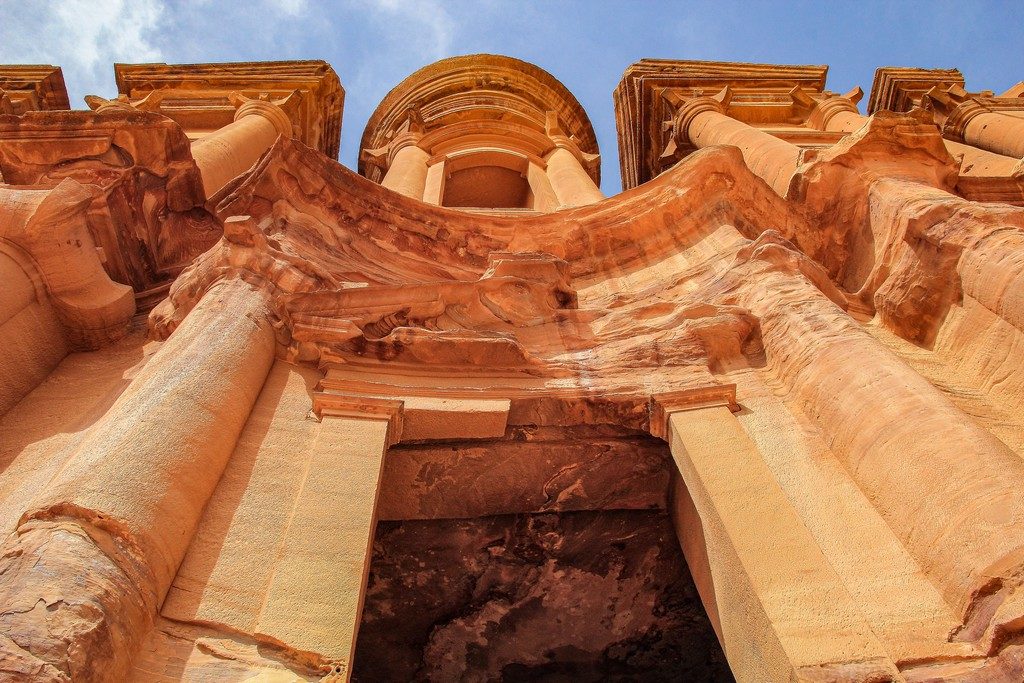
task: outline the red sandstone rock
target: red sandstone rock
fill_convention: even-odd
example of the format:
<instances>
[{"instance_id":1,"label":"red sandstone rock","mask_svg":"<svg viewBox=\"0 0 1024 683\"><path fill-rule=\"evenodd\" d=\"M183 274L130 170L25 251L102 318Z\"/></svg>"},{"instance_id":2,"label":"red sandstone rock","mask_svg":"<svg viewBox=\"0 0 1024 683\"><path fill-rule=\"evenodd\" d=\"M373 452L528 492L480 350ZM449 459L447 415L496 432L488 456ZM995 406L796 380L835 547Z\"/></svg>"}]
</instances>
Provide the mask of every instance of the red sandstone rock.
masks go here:
<instances>
[{"instance_id":1,"label":"red sandstone rock","mask_svg":"<svg viewBox=\"0 0 1024 683\"><path fill-rule=\"evenodd\" d=\"M865 118L855 90L842 96L824 90L825 68L642 60L615 92L626 193L603 200L597 190L596 143L583 108L550 74L514 59L484 55L445 60L411 75L382 102L364 133L359 176L333 161L343 91L324 62L119 67L119 99L89 99L95 113L57 111L58 71L0 69L0 343L9 352L0 367L0 680L349 680L659 677L725 678L722 656L738 681L1020 681L1024 600L1024 366L1024 214L1016 133L1023 105L1015 92L968 93L958 72L880 69ZM137 300L149 313L150 345L131 326Z\"/></svg>"}]
</instances>

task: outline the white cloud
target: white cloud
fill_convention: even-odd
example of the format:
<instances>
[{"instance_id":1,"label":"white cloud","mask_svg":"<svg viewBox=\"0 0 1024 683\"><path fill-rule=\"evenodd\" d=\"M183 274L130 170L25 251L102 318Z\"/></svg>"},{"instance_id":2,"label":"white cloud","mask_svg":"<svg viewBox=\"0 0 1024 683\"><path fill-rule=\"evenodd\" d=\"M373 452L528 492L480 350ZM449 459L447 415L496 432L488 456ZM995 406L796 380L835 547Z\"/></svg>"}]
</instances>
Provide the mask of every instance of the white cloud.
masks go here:
<instances>
[{"instance_id":1,"label":"white cloud","mask_svg":"<svg viewBox=\"0 0 1024 683\"><path fill-rule=\"evenodd\" d=\"M162 53L156 42L164 12L163 4L156 0L62 0L54 3L19 2L17 11L6 9L4 21L0 21L0 63L51 63L62 67L72 100L72 107L81 108L81 97L85 94L112 95L114 91L112 69L113 62L134 62L161 61Z\"/></svg>"},{"instance_id":2,"label":"white cloud","mask_svg":"<svg viewBox=\"0 0 1024 683\"><path fill-rule=\"evenodd\" d=\"M305 13L307 9L307 0L276 0L270 3L287 16L296 17Z\"/></svg>"},{"instance_id":3,"label":"white cloud","mask_svg":"<svg viewBox=\"0 0 1024 683\"><path fill-rule=\"evenodd\" d=\"M455 23L445 7L436 0L419 0L412 2L404 0L368 0L363 6L382 15L384 20L393 24L403 35L403 44L408 48L418 49L434 60L450 55L455 29Z\"/></svg>"}]
</instances>

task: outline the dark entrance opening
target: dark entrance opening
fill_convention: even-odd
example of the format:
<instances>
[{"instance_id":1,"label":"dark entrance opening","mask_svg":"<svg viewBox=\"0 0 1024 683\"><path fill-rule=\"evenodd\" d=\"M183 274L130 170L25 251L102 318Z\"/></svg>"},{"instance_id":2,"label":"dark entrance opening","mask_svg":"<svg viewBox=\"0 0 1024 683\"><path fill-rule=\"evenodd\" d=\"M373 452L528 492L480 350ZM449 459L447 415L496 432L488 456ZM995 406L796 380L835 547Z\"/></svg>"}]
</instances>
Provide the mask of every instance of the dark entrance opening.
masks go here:
<instances>
[{"instance_id":1,"label":"dark entrance opening","mask_svg":"<svg viewBox=\"0 0 1024 683\"><path fill-rule=\"evenodd\" d=\"M462 499L487 500L485 488L506 483L492 493L507 509L516 507L510 490L520 484L525 494L541 488L541 507L602 508L598 509L547 509L461 518L383 520L378 524L362 621L358 637L353 680L360 681L733 681L731 673L686 565L670 518L659 500L667 498L669 457L665 445L646 436L622 435L585 440L547 432L517 445L513 434L503 442L442 445L391 449L392 473L385 472L383 487L402 481L403 457L416 459L416 474L431 482L430 515L440 512L447 494L436 486L466 487ZM491 473L509 468L510 453L532 460L513 480ZM426 509L410 500L396 504L394 490L382 493L385 509ZM450 454L447 468L437 459Z\"/></svg>"}]
</instances>

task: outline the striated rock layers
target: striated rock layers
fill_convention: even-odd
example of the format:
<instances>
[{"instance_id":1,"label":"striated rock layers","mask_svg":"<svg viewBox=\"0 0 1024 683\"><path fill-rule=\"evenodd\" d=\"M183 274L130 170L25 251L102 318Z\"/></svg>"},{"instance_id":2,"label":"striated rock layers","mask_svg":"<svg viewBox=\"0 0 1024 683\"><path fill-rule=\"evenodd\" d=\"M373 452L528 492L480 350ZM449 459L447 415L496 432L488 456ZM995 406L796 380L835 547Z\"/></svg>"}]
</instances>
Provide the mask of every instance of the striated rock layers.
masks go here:
<instances>
[{"instance_id":1,"label":"striated rock layers","mask_svg":"<svg viewBox=\"0 0 1024 683\"><path fill-rule=\"evenodd\" d=\"M597 188L597 140L579 103L548 73L512 58L480 55L440 61L413 74L384 99L364 133L360 176L334 161L344 91L325 62L212 65L119 65L119 98L89 98L93 112L63 111L59 69L0 67L0 649L0 681L469 680L1007 681L1024 679L1024 187L1014 134L1024 113L1021 85L1000 94L970 92L956 70L880 69L867 117L855 105L864 93L824 91L826 68L645 60L628 69L615 95L626 192L605 199Z\"/></svg>"}]
</instances>

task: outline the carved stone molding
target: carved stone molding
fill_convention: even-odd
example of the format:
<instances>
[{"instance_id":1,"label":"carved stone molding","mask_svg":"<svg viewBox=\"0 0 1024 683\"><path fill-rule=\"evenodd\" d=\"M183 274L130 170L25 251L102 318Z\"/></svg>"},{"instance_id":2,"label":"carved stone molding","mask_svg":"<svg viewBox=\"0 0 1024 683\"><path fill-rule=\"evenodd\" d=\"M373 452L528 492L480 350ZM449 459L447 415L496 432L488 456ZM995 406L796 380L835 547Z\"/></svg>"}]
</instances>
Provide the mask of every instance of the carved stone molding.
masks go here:
<instances>
[{"instance_id":1,"label":"carved stone molding","mask_svg":"<svg viewBox=\"0 0 1024 683\"><path fill-rule=\"evenodd\" d=\"M669 439L668 418L672 413L718 406L728 407L732 412L737 412L740 408L736 400L736 384L723 384L654 394L650 400L651 411L650 432L652 436L665 440Z\"/></svg>"},{"instance_id":2,"label":"carved stone molding","mask_svg":"<svg viewBox=\"0 0 1024 683\"><path fill-rule=\"evenodd\" d=\"M237 110L231 96L239 94L253 100L265 99L281 106L290 121L289 132L294 126L302 143L322 152L331 158L336 158L339 152L344 92L337 75L328 63L320 60L303 61L219 63L214 64L116 64L115 71L118 91L135 104L157 94L159 98L155 104L159 112L175 121L193 138L215 131L233 121Z\"/></svg>"},{"instance_id":3,"label":"carved stone molding","mask_svg":"<svg viewBox=\"0 0 1024 683\"><path fill-rule=\"evenodd\" d=\"M171 281L194 257L214 244L222 232L219 223L204 209L205 198L199 172L192 158L187 139L175 122L156 114L138 111L120 102L102 112L36 112L20 116L0 116L0 172L9 184L54 187L67 177L97 189L88 213L89 230L102 251L105 269L115 281L131 285L139 297L141 306L148 309L162 297Z\"/></svg>"},{"instance_id":4,"label":"carved stone molding","mask_svg":"<svg viewBox=\"0 0 1024 683\"><path fill-rule=\"evenodd\" d=\"M482 54L445 59L418 70L393 89L372 114L362 135L359 173L379 182L384 170L371 172L371 160L380 156L379 150L389 149L403 132L423 132L425 137L421 144L431 155L452 151L447 143L454 137L488 136L499 139L508 138L513 149L543 155L548 149L533 150L529 134L545 136L549 119L552 115L558 120L585 163L586 171L597 185L600 181L600 171L596 162L598 151L596 136L583 108L572 94L551 75L532 64L504 56ZM414 111L416 124L410 127L409 117Z\"/></svg>"},{"instance_id":5,"label":"carved stone molding","mask_svg":"<svg viewBox=\"0 0 1024 683\"><path fill-rule=\"evenodd\" d=\"M0 114L13 114L17 115L32 111L66 110L71 108L62 72L60 67L45 65L0 65Z\"/></svg>"},{"instance_id":6,"label":"carved stone molding","mask_svg":"<svg viewBox=\"0 0 1024 683\"><path fill-rule=\"evenodd\" d=\"M929 69L894 67L883 67L876 70L867 109L869 115L879 111L890 111L898 113L905 113L920 105L922 96L934 87L945 89L954 86L964 86L964 76L958 69Z\"/></svg>"},{"instance_id":7,"label":"carved stone molding","mask_svg":"<svg viewBox=\"0 0 1024 683\"><path fill-rule=\"evenodd\" d=\"M313 394L313 410L319 419L342 418L353 419L384 420L388 421L388 445L394 445L402 439L404 405L402 401L372 397L330 393L320 391Z\"/></svg>"},{"instance_id":8,"label":"carved stone molding","mask_svg":"<svg viewBox=\"0 0 1024 683\"><path fill-rule=\"evenodd\" d=\"M728 86L733 92L728 112L743 121L802 123L807 114L789 93L796 87L814 95L824 90L827 66L797 66L681 60L644 59L628 67L613 95L616 115L621 173L624 188L629 189L652 179L678 160L678 155L664 153L673 141L673 121L683 101L712 96Z\"/></svg>"}]
</instances>

